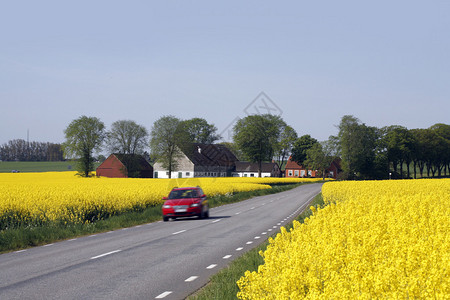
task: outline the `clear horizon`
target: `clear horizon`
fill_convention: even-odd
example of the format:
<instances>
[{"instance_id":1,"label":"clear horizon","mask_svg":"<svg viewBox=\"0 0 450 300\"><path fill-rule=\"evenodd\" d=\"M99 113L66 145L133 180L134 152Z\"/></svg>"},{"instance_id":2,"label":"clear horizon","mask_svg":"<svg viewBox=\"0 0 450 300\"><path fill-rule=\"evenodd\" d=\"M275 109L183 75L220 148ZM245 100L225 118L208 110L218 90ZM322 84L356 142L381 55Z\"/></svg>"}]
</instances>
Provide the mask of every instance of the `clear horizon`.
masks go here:
<instances>
[{"instance_id":1,"label":"clear horizon","mask_svg":"<svg viewBox=\"0 0 450 300\"><path fill-rule=\"evenodd\" d=\"M83 115L97 117L109 127L116 120L133 120L151 130L154 121L165 115L173 115L182 119L200 117L215 125L222 134L238 118L257 112L252 105L262 91L272 101L282 118L301 135L308 134L321 141L337 133L336 126L344 115L353 115L367 125L379 127L397 125L413 128L427 128L436 123L449 124L450 66L449 12L450 2L440 1L433 2L405 1L366 3L354 1L312 3L255 1L216 3L205 1L186 2L106 1L66 3L45 0L37 2L9 2L2 4L0 23L0 96L3 115L0 121L0 145L14 139L27 139L28 129L30 141L62 143L64 139L64 130L71 121Z\"/></svg>"}]
</instances>

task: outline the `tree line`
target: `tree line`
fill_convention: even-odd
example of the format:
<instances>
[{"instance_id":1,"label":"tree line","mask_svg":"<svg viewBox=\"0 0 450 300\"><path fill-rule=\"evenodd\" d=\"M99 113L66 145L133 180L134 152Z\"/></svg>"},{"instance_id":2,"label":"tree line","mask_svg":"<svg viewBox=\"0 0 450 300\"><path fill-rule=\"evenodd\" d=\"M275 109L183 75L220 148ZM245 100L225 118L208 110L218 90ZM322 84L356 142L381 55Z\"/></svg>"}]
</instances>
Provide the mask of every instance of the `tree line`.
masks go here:
<instances>
[{"instance_id":1,"label":"tree line","mask_svg":"<svg viewBox=\"0 0 450 300\"><path fill-rule=\"evenodd\" d=\"M342 178L349 179L375 179L398 178L412 178L423 177L426 171L427 177L439 177L450 173L450 125L439 123L425 129L409 129L405 127L396 125L379 128L368 126L352 115L347 115L342 118L338 127L339 131L337 136L331 136L329 142L334 145L335 154L341 158L343 171Z\"/></svg>"},{"instance_id":2,"label":"tree line","mask_svg":"<svg viewBox=\"0 0 450 300\"><path fill-rule=\"evenodd\" d=\"M134 176L136 170L138 155L144 155L151 162L158 160L169 170L176 170L181 152L194 143L212 143L221 138L216 134L217 128L202 118L195 118L187 120L182 120L172 116L165 116L154 122L150 132L142 125L130 120L120 120L113 123L109 132L105 128L104 123L95 117L82 116L70 123L64 131L66 140L63 144L64 153L70 157L78 158L77 170L81 176L89 176L94 169L95 153L103 150L103 145L111 153L126 154L127 158L124 163L127 168L129 178ZM144 150L150 146L150 154Z\"/></svg>"},{"instance_id":3,"label":"tree line","mask_svg":"<svg viewBox=\"0 0 450 300\"><path fill-rule=\"evenodd\" d=\"M316 170L325 178L327 169L333 160L339 159L342 169L340 179L374 179L424 177L440 177L450 173L450 125L439 123L425 129L410 129L395 125L378 128L366 125L357 118L350 115L343 116L337 128L339 133L326 141L320 142L308 134L298 137L297 132L279 116L266 114L248 116L237 121L233 128L233 142L223 142L239 159L257 163L261 174L262 162L277 160L282 167L289 157L307 169ZM208 144L216 142L221 139L216 127L200 117L184 120L169 115L160 118L154 122L151 131L131 120L120 120L113 123L108 131L103 123L98 118L84 116L72 121L64 131L66 140L62 145L47 143L27 143L22 140L14 140L0 147L1 160L62 160L63 156L67 158L77 158L79 174L87 176L94 170L95 154L105 149L111 153L129 154L129 166L131 170L134 156L143 154L151 163L157 160L171 173L179 167L178 161L182 154L191 151L194 143ZM150 152L145 151L150 147Z\"/></svg>"},{"instance_id":4,"label":"tree line","mask_svg":"<svg viewBox=\"0 0 450 300\"><path fill-rule=\"evenodd\" d=\"M16 139L8 142L0 146L0 159L4 161L61 161L64 159L63 150L61 144L45 142L35 142L37 141L28 142L22 139Z\"/></svg>"}]
</instances>

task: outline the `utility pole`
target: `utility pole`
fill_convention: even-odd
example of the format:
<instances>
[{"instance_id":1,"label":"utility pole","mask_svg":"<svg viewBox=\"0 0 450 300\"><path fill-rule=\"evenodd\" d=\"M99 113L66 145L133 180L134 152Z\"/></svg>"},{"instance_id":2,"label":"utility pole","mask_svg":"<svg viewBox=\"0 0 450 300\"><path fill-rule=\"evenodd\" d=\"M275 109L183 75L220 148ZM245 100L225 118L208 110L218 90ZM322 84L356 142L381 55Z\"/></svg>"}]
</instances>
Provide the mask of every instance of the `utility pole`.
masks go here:
<instances>
[{"instance_id":1,"label":"utility pole","mask_svg":"<svg viewBox=\"0 0 450 300\"><path fill-rule=\"evenodd\" d=\"M27 129L27 158L25 159L29 160L30 158L30 151L29 136L29 129Z\"/></svg>"}]
</instances>

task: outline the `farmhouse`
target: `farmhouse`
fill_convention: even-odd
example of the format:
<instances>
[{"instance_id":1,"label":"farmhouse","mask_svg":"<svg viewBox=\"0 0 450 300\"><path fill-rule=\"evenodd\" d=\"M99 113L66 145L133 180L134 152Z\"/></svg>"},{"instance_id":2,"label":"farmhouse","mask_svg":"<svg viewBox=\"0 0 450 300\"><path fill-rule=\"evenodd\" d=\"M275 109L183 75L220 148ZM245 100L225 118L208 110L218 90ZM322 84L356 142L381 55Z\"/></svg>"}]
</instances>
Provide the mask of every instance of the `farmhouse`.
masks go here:
<instances>
[{"instance_id":1,"label":"farmhouse","mask_svg":"<svg viewBox=\"0 0 450 300\"><path fill-rule=\"evenodd\" d=\"M259 172L259 168L258 163L254 163L238 161L235 164L235 171L231 174L235 177L258 177ZM280 168L278 164L274 162L269 163L264 161L262 164L261 177L281 177L281 172Z\"/></svg>"},{"instance_id":2,"label":"farmhouse","mask_svg":"<svg viewBox=\"0 0 450 300\"><path fill-rule=\"evenodd\" d=\"M312 177L321 177L322 175L316 170L307 170L296 162L292 160L292 157L289 157L285 169L285 178ZM340 163L340 159L336 158L326 170L326 176L330 178L334 178L336 179L338 175L341 170Z\"/></svg>"},{"instance_id":3,"label":"farmhouse","mask_svg":"<svg viewBox=\"0 0 450 300\"><path fill-rule=\"evenodd\" d=\"M151 178L153 174L153 168L146 160L142 155L120 154L111 154L96 170L97 177L98 176L117 178L126 178L130 177L141 178Z\"/></svg>"},{"instance_id":4,"label":"farmhouse","mask_svg":"<svg viewBox=\"0 0 450 300\"><path fill-rule=\"evenodd\" d=\"M178 159L178 167L176 171L172 171L171 178L181 178L204 177L224 177L231 176L235 166L235 162L238 161L236 157L226 146L219 144L202 144L194 143L189 149L184 151L180 159ZM154 168L154 178L169 178L169 171L163 167L161 163L155 161Z\"/></svg>"}]
</instances>

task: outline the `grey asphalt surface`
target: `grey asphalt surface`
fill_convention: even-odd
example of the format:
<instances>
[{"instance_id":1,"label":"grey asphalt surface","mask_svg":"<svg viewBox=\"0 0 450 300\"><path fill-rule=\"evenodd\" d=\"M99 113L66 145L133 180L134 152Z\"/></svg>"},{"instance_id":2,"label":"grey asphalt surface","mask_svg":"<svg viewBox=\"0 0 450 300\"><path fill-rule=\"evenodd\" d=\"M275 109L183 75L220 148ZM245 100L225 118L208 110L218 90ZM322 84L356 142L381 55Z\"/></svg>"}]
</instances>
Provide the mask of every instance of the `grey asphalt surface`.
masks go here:
<instances>
[{"instance_id":1,"label":"grey asphalt surface","mask_svg":"<svg viewBox=\"0 0 450 300\"><path fill-rule=\"evenodd\" d=\"M174 221L150 223L134 227L65 241L15 252L0 255L0 299L183 299L207 283L210 276L217 272L236 258L265 240L298 215L321 189L322 184L307 184L286 192L253 198L245 201L210 209L210 219L178 219Z\"/></svg>"}]
</instances>

